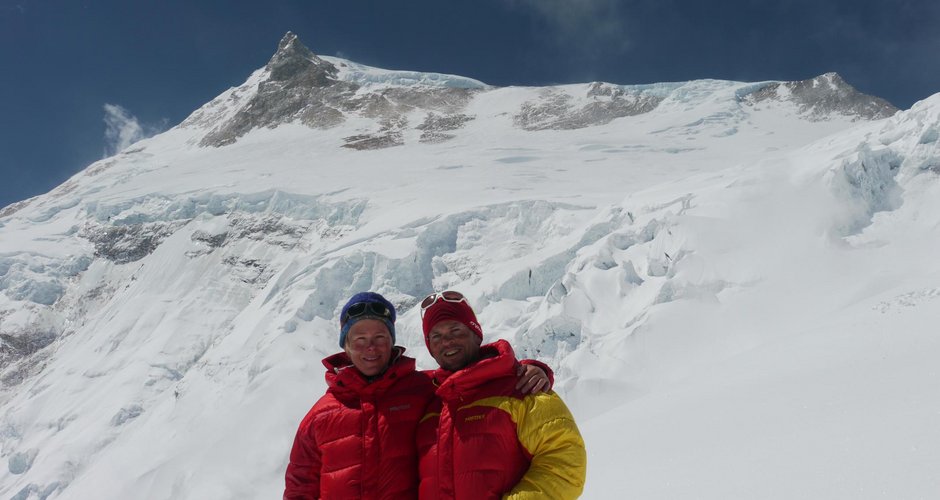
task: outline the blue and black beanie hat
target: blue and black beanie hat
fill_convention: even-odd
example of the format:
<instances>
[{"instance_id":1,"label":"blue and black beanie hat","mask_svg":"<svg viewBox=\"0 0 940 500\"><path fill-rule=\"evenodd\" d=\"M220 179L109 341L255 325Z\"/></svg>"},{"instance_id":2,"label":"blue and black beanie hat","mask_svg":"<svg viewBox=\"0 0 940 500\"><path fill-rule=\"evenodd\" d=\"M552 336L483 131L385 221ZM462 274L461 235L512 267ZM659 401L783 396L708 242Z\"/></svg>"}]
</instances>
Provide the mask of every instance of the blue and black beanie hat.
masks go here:
<instances>
[{"instance_id":1,"label":"blue and black beanie hat","mask_svg":"<svg viewBox=\"0 0 940 500\"><path fill-rule=\"evenodd\" d=\"M351 327L357 322L364 319L372 319L382 321L387 325L393 345L395 341L395 330L394 325L396 318L396 312L394 306L380 294L372 292L360 292L351 297L343 307L340 316L341 329L339 343L341 348L345 348L346 337Z\"/></svg>"}]
</instances>

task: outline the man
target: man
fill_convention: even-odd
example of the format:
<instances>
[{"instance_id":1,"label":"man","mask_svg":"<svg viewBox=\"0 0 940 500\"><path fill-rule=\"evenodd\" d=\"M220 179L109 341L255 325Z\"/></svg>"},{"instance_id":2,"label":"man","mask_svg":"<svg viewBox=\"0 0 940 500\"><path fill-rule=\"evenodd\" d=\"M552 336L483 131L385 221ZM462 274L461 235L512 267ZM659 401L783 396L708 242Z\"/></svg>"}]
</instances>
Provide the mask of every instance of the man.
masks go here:
<instances>
[{"instance_id":1,"label":"man","mask_svg":"<svg viewBox=\"0 0 940 500\"><path fill-rule=\"evenodd\" d=\"M422 324L428 350L442 368L432 374L437 394L418 427L419 477L419 499L428 499L549 498L565 499L578 497L583 489L586 471L586 454L583 440L569 410L559 396L553 392L524 394L517 390L515 372L518 362L509 343L502 340L482 346L483 331L465 297L458 292L446 291L428 296L422 303Z\"/></svg>"},{"instance_id":2,"label":"man","mask_svg":"<svg viewBox=\"0 0 940 500\"><path fill-rule=\"evenodd\" d=\"M327 390L300 423L290 455L283 498L287 500L370 498L383 499L415 498L417 492L417 455L415 445L415 430L434 389L427 375L415 370L415 359L403 355L404 348L395 346L395 307L378 293L364 292L354 295L343 308L340 317L339 346L344 350L325 359Z\"/></svg>"}]
</instances>

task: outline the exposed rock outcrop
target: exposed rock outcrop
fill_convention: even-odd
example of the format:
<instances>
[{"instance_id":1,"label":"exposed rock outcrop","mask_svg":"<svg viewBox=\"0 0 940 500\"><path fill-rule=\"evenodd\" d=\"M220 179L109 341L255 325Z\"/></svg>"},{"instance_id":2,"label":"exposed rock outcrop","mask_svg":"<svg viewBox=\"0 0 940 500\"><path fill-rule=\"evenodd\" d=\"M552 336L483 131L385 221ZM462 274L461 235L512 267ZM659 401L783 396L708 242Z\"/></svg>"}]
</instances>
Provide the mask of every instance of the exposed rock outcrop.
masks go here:
<instances>
[{"instance_id":1,"label":"exposed rock outcrop","mask_svg":"<svg viewBox=\"0 0 940 500\"><path fill-rule=\"evenodd\" d=\"M598 82L594 82L589 88L584 97L585 102L579 105L573 104L574 96L556 89L546 89L540 100L527 102L522 107L520 111L514 118L514 123L519 127L530 131L551 129L556 130L568 130L606 124L617 118L637 115L649 112L656 108L664 98L638 90L632 90L619 86Z\"/></svg>"},{"instance_id":2,"label":"exposed rock outcrop","mask_svg":"<svg viewBox=\"0 0 940 500\"><path fill-rule=\"evenodd\" d=\"M801 113L805 114L809 120L820 120L835 114L870 120L891 117L898 109L883 99L862 93L847 83L836 73L827 73L813 79L791 82L771 83L746 96L743 101L748 104L753 104L771 100L792 102L798 105Z\"/></svg>"}]
</instances>

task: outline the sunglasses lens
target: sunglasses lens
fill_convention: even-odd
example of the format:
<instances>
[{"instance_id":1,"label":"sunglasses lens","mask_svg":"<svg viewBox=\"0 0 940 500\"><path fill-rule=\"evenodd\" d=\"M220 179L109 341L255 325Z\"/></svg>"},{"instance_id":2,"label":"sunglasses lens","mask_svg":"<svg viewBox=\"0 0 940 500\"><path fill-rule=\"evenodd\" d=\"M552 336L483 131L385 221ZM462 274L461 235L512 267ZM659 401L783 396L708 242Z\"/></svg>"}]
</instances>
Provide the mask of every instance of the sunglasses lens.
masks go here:
<instances>
[{"instance_id":1,"label":"sunglasses lens","mask_svg":"<svg viewBox=\"0 0 940 500\"><path fill-rule=\"evenodd\" d=\"M370 313L377 316L386 317L390 317L390 311L385 305L372 303L373 304L368 304Z\"/></svg>"},{"instance_id":2,"label":"sunglasses lens","mask_svg":"<svg viewBox=\"0 0 940 500\"><path fill-rule=\"evenodd\" d=\"M464 299L464 297L461 293L454 291L445 291L440 294L445 300L454 302Z\"/></svg>"},{"instance_id":3,"label":"sunglasses lens","mask_svg":"<svg viewBox=\"0 0 940 500\"><path fill-rule=\"evenodd\" d=\"M425 297L421 303L421 309L425 309L431 306L436 300L438 296L438 294L437 293L433 293Z\"/></svg>"},{"instance_id":4,"label":"sunglasses lens","mask_svg":"<svg viewBox=\"0 0 940 500\"><path fill-rule=\"evenodd\" d=\"M364 303L357 303L350 306L347 310L347 317L354 317L362 315L366 310L368 304Z\"/></svg>"}]
</instances>

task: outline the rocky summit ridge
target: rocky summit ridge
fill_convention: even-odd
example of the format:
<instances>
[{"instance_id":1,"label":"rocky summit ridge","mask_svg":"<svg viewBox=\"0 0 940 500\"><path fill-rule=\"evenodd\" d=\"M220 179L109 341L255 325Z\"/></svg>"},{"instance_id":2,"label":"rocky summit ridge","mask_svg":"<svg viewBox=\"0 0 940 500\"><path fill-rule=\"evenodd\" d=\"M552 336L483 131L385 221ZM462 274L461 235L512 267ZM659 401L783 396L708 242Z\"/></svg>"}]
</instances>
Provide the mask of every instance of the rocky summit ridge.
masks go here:
<instances>
[{"instance_id":1,"label":"rocky summit ridge","mask_svg":"<svg viewBox=\"0 0 940 500\"><path fill-rule=\"evenodd\" d=\"M424 82L409 84L390 83L383 84L342 77L341 66L356 64L333 58L336 64L319 57L303 44L294 33L288 32L279 42L277 51L263 69L242 86L214 101L185 121L183 125L210 128L199 143L205 147L219 147L231 144L252 130L297 122L314 129L325 130L340 126L352 118L363 117L373 121L375 127L345 137L343 147L361 150L380 149L404 144L404 134L410 130L419 131L422 143L440 143L455 138L458 131L475 118L466 108L482 93L502 92L508 88L485 86L477 88L446 84L428 85ZM578 129L608 124L613 120L653 112L664 100L678 98L697 82L648 85L619 85L601 82L587 84L541 87L535 96L505 110L518 128L529 131ZM898 110L885 100L859 92L835 73L829 73L804 81L743 84L733 97L739 105L754 107L773 102L792 105L806 120L819 121L839 116L860 120L880 119L893 115ZM204 120L204 116L219 117L213 109L228 108L223 120Z\"/></svg>"}]
</instances>

